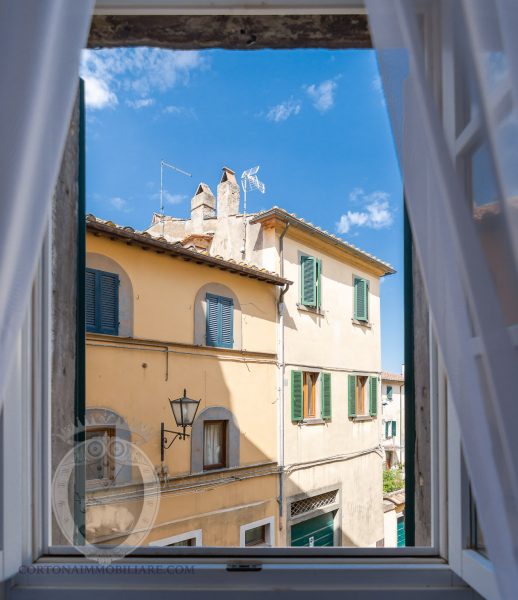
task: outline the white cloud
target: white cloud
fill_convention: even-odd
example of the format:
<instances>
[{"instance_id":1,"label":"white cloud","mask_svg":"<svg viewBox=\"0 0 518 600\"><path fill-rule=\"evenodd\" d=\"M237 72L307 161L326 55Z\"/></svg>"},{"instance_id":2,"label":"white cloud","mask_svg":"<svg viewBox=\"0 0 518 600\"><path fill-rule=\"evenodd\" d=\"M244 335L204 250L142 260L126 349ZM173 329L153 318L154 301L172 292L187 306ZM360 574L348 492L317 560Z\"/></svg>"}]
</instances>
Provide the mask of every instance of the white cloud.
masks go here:
<instances>
[{"instance_id":1,"label":"white cloud","mask_svg":"<svg viewBox=\"0 0 518 600\"><path fill-rule=\"evenodd\" d=\"M338 232L343 234L348 233L354 227L365 227L373 229L381 229L390 227L393 222L393 215L389 200L390 196L387 192L377 191L366 194L362 188L355 188L349 195L349 201L352 203L362 202L363 210L355 211L348 210L345 214L341 215L340 219L336 226Z\"/></svg>"},{"instance_id":2,"label":"white cloud","mask_svg":"<svg viewBox=\"0 0 518 600\"><path fill-rule=\"evenodd\" d=\"M88 76L84 76L85 86L85 103L89 108L98 109L106 108L115 106L118 102L116 95L110 90L108 84L103 80Z\"/></svg>"},{"instance_id":3,"label":"white cloud","mask_svg":"<svg viewBox=\"0 0 518 600\"><path fill-rule=\"evenodd\" d=\"M305 88L307 93L312 100L314 107L322 113L327 111L334 106L334 94L337 87L336 81L332 80L327 80L317 85L313 84L308 86Z\"/></svg>"},{"instance_id":4,"label":"white cloud","mask_svg":"<svg viewBox=\"0 0 518 600\"><path fill-rule=\"evenodd\" d=\"M176 51L153 48L119 48L117 49L85 50L82 55L81 74L85 81L85 101L89 108L99 109L115 106L118 102L118 95L122 92L129 95L128 104L136 109L151 105L142 103L149 98L152 93L168 91L177 85L187 85L192 72L207 67L207 60L199 51Z\"/></svg>"},{"instance_id":5,"label":"white cloud","mask_svg":"<svg viewBox=\"0 0 518 600\"><path fill-rule=\"evenodd\" d=\"M163 197L165 201L169 204L174 205L182 203L187 197L187 195L183 194L172 194L164 190L163 193Z\"/></svg>"},{"instance_id":6,"label":"white cloud","mask_svg":"<svg viewBox=\"0 0 518 600\"><path fill-rule=\"evenodd\" d=\"M380 76L376 75L373 79L371 83L372 87L373 90L377 92L382 92L382 81Z\"/></svg>"},{"instance_id":7,"label":"white cloud","mask_svg":"<svg viewBox=\"0 0 518 600\"><path fill-rule=\"evenodd\" d=\"M155 100L151 98L142 98L144 99L131 100L127 100L126 103L129 106L138 110L139 109L151 106L155 103Z\"/></svg>"},{"instance_id":8,"label":"white cloud","mask_svg":"<svg viewBox=\"0 0 518 600\"><path fill-rule=\"evenodd\" d=\"M110 204L115 208L118 210L125 212L129 212L129 210L127 202L122 198L118 197L114 197L110 199Z\"/></svg>"},{"instance_id":9,"label":"white cloud","mask_svg":"<svg viewBox=\"0 0 518 600\"><path fill-rule=\"evenodd\" d=\"M290 99L271 108L267 113L266 118L271 121L277 122L281 122L286 120L293 115L299 114L301 109L301 105L300 101Z\"/></svg>"}]
</instances>

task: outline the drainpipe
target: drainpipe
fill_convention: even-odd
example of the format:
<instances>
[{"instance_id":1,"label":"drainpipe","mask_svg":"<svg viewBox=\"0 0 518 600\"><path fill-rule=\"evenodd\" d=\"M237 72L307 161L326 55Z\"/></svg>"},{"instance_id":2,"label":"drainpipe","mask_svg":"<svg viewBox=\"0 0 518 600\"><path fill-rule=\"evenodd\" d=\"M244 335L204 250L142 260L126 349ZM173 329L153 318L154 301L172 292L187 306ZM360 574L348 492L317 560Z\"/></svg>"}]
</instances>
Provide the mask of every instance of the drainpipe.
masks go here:
<instances>
[{"instance_id":1,"label":"drainpipe","mask_svg":"<svg viewBox=\"0 0 518 600\"><path fill-rule=\"evenodd\" d=\"M279 454L279 522L282 526L284 494L284 468L285 464L284 449L284 433L285 429L284 424L284 387L285 365L284 340L284 296L288 290L290 284L286 284L279 294L278 304L279 326L279 363L278 375L279 397L278 408L279 430L279 442L278 446ZM283 240L289 227L289 223L287 223L279 239L280 276L284 277Z\"/></svg>"}]
</instances>

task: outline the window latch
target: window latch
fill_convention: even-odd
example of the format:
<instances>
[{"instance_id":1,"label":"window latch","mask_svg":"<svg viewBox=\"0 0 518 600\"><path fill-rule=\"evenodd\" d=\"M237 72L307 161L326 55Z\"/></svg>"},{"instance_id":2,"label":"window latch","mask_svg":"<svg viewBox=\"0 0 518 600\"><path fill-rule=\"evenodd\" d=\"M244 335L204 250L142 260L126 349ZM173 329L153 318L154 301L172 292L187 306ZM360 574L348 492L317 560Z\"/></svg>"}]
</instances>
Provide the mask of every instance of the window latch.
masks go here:
<instances>
[{"instance_id":1,"label":"window latch","mask_svg":"<svg viewBox=\"0 0 518 600\"><path fill-rule=\"evenodd\" d=\"M252 563L246 562L248 563L227 563L227 568L226 566L227 571L240 571L238 572L248 571L253 572L262 570L262 564L258 562L256 563Z\"/></svg>"}]
</instances>

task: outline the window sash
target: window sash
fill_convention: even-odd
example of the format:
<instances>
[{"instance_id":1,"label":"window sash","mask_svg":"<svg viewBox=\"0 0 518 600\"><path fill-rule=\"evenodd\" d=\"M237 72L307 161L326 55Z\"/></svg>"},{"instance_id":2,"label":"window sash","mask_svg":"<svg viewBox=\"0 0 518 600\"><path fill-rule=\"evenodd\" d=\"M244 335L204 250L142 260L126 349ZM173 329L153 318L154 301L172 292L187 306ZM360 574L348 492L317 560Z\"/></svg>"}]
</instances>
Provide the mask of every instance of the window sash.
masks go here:
<instances>
[{"instance_id":1,"label":"window sash","mask_svg":"<svg viewBox=\"0 0 518 600\"><path fill-rule=\"evenodd\" d=\"M204 455L203 464L204 470L222 468L227 467L226 446L226 437L227 425L226 421L212 421L208 420L204 422Z\"/></svg>"}]
</instances>

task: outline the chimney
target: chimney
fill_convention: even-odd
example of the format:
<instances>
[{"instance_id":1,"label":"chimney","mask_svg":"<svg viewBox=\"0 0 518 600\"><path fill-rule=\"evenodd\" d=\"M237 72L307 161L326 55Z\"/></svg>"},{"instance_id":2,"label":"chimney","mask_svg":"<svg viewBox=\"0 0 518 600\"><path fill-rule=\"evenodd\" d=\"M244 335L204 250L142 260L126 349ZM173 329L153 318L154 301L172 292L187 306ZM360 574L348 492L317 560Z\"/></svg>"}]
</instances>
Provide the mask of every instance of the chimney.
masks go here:
<instances>
[{"instance_id":1,"label":"chimney","mask_svg":"<svg viewBox=\"0 0 518 600\"><path fill-rule=\"evenodd\" d=\"M240 209L240 189L235 177L235 172L227 167L223 167L223 173L219 184L217 188L217 208L218 218L223 217L237 215Z\"/></svg>"},{"instance_id":2,"label":"chimney","mask_svg":"<svg viewBox=\"0 0 518 600\"><path fill-rule=\"evenodd\" d=\"M191 201L191 218L193 231L203 231L203 220L217 217L216 216L216 200L208 185L204 183L200 183L194 196Z\"/></svg>"}]
</instances>

